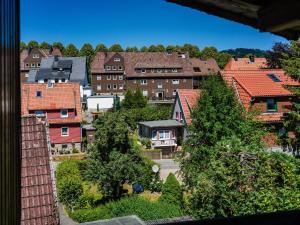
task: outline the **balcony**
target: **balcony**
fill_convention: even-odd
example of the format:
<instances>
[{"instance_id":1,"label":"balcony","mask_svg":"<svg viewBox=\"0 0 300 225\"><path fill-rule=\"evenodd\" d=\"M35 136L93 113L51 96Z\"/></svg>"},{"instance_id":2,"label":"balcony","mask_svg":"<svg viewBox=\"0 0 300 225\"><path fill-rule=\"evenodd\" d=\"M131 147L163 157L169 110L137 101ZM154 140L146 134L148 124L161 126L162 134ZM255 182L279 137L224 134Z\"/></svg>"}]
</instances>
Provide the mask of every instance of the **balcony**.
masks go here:
<instances>
[{"instance_id":1,"label":"balcony","mask_svg":"<svg viewBox=\"0 0 300 225\"><path fill-rule=\"evenodd\" d=\"M164 140L151 140L151 147L155 148L153 147L168 146L177 146L177 141L174 139L168 139Z\"/></svg>"}]
</instances>

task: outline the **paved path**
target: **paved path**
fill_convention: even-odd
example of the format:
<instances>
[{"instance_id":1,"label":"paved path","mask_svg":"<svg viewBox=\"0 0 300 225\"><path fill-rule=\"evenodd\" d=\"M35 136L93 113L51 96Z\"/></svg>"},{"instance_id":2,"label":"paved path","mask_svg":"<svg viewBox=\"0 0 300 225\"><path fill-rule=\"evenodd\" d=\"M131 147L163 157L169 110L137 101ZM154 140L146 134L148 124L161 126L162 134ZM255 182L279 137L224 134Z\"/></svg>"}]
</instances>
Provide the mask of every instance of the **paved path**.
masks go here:
<instances>
[{"instance_id":1,"label":"paved path","mask_svg":"<svg viewBox=\"0 0 300 225\"><path fill-rule=\"evenodd\" d=\"M163 159L159 160L155 160L153 161L160 165L160 175L163 180L167 180L166 179L169 174L170 173L174 173L176 175L177 179L181 180L181 179L178 175L179 168L179 164L172 159Z\"/></svg>"},{"instance_id":2,"label":"paved path","mask_svg":"<svg viewBox=\"0 0 300 225\"><path fill-rule=\"evenodd\" d=\"M79 223L75 222L65 214L65 212L61 204L59 202L59 208L60 224L63 225L75 225Z\"/></svg>"}]
</instances>

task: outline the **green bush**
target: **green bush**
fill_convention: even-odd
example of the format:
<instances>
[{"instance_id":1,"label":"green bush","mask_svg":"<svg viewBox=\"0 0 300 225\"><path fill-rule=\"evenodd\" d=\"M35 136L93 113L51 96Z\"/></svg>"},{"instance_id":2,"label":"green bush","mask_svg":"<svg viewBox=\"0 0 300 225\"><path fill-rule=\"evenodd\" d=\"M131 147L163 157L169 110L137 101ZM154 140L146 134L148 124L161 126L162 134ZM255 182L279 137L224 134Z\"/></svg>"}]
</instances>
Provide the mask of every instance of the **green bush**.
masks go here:
<instances>
[{"instance_id":1,"label":"green bush","mask_svg":"<svg viewBox=\"0 0 300 225\"><path fill-rule=\"evenodd\" d=\"M66 160L68 161L64 161L58 165L55 173L56 175L57 182L61 182L59 181L67 177L76 177L80 178L80 172L78 164L78 161L74 160Z\"/></svg>"},{"instance_id":2,"label":"green bush","mask_svg":"<svg viewBox=\"0 0 300 225\"><path fill-rule=\"evenodd\" d=\"M148 149L152 148L151 147L151 140L148 138L142 138L141 140L141 144L147 148Z\"/></svg>"},{"instance_id":3,"label":"green bush","mask_svg":"<svg viewBox=\"0 0 300 225\"><path fill-rule=\"evenodd\" d=\"M103 206L99 206L99 207L91 209L84 209L76 210L72 212L69 212L69 216L74 220L80 223L98 220L103 219L108 219L113 217L110 212L110 211L107 207Z\"/></svg>"},{"instance_id":4,"label":"green bush","mask_svg":"<svg viewBox=\"0 0 300 225\"><path fill-rule=\"evenodd\" d=\"M170 173L167 178L165 183L163 185L162 190L162 194L160 198L160 201L165 202L167 202L171 204L175 204L181 206L183 201L183 194L182 189L174 174L172 173Z\"/></svg>"},{"instance_id":5,"label":"green bush","mask_svg":"<svg viewBox=\"0 0 300 225\"><path fill-rule=\"evenodd\" d=\"M141 198L135 195L130 197L124 198L118 201L106 204L106 206L114 217L126 216L131 215L136 215L143 220L151 220L167 218L179 217L183 215L181 210L178 205L170 204L166 202L152 202L146 199Z\"/></svg>"},{"instance_id":6,"label":"green bush","mask_svg":"<svg viewBox=\"0 0 300 225\"><path fill-rule=\"evenodd\" d=\"M77 177L73 176L68 176L63 179L60 180L57 184L58 197L61 203L65 204L69 209L73 209L78 201L83 192L83 187L81 179Z\"/></svg>"}]
</instances>

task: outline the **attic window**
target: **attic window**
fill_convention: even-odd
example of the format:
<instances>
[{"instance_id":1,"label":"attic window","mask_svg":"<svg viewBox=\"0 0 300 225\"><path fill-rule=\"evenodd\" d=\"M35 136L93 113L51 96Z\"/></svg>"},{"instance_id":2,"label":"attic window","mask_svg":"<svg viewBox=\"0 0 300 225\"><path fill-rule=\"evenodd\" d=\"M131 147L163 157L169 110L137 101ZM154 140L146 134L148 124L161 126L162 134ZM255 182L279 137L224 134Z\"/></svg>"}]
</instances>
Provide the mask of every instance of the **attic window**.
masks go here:
<instances>
[{"instance_id":1,"label":"attic window","mask_svg":"<svg viewBox=\"0 0 300 225\"><path fill-rule=\"evenodd\" d=\"M36 97L42 97L42 92L40 91L36 91Z\"/></svg>"},{"instance_id":2,"label":"attic window","mask_svg":"<svg viewBox=\"0 0 300 225\"><path fill-rule=\"evenodd\" d=\"M201 69L198 67L193 67L194 72L201 72Z\"/></svg>"},{"instance_id":3,"label":"attic window","mask_svg":"<svg viewBox=\"0 0 300 225\"><path fill-rule=\"evenodd\" d=\"M279 77L274 74L268 74L267 76L271 79L272 79L272 81L276 82L280 82L282 81L278 78Z\"/></svg>"},{"instance_id":4,"label":"attic window","mask_svg":"<svg viewBox=\"0 0 300 225\"><path fill-rule=\"evenodd\" d=\"M33 58L39 58L39 54L33 54Z\"/></svg>"},{"instance_id":5,"label":"attic window","mask_svg":"<svg viewBox=\"0 0 300 225\"><path fill-rule=\"evenodd\" d=\"M120 62L120 58L114 58L114 62Z\"/></svg>"}]
</instances>

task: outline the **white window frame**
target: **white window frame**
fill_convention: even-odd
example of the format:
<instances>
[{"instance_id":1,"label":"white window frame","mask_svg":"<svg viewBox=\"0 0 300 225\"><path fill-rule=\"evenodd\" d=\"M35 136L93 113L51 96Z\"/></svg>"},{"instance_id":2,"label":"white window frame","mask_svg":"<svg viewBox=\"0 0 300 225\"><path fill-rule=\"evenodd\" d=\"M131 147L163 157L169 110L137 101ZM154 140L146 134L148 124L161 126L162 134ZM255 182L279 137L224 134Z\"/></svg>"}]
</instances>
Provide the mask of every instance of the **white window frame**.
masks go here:
<instances>
[{"instance_id":1,"label":"white window frame","mask_svg":"<svg viewBox=\"0 0 300 225\"><path fill-rule=\"evenodd\" d=\"M177 92L176 90L173 90L173 94L172 92L173 96L175 96Z\"/></svg>"},{"instance_id":2,"label":"white window frame","mask_svg":"<svg viewBox=\"0 0 300 225\"><path fill-rule=\"evenodd\" d=\"M122 60L119 58L114 58L114 62L120 62Z\"/></svg>"},{"instance_id":3,"label":"white window frame","mask_svg":"<svg viewBox=\"0 0 300 225\"><path fill-rule=\"evenodd\" d=\"M43 110L37 110L33 112L35 113L34 114L37 116L43 116L45 114Z\"/></svg>"},{"instance_id":4,"label":"white window frame","mask_svg":"<svg viewBox=\"0 0 300 225\"><path fill-rule=\"evenodd\" d=\"M101 75L97 75L96 78L96 80L101 80Z\"/></svg>"},{"instance_id":5,"label":"white window frame","mask_svg":"<svg viewBox=\"0 0 300 225\"><path fill-rule=\"evenodd\" d=\"M161 88L159 89L163 88L163 84L161 83L157 83L157 88Z\"/></svg>"},{"instance_id":6,"label":"white window frame","mask_svg":"<svg viewBox=\"0 0 300 225\"><path fill-rule=\"evenodd\" d=\"M146 73L146 69L141 69L141 73Z\"/></svg>"},{"instance_id":7,"label":"white window frame","mask_svg":"<svg viewBox=\"0 0 300 225\"><path fill-rule=\"evenodd\" d=\"M157 73L162 73L162 70L161 69L157 69Z\"/></svg>"},{"instance_id":8,"label":"white window frame","mask_svg":"<svg viewBox=\"0 0 300 225\"><path fill-rule=\"evenodd\" d=\"M171 133L170 132L172 131L168 130L159 130L159 140L170 140L171 138ZM162 139L161 137L161 132L163 135ZM168 134L168 137L166 137L166 134Z\"/></svg>"},{"instance_id":9,"label":"white window frame","mask_svg":"<svg viewBox=\"0 0 300 225\"><path fill-rule=\"evenodd\" d=\"M29 67L29 63L26 63L25 66L28 67Z\"/></svg>"},{"instance_id":10,"label":"white window frame","mask_svg":"<svg viewBox=\"0 0 300 225\"><path fill-rule=\"evenodd\" d=\"M180 79L173 79L172 82L172 84L177 85L178 85L180 81L178 80Z\"/></svg>"},{"instance_id":11,"label":"white window frame","mask_svg":"<svg viewBox=\"0 0 300 225\"><path fill-rule=\"evenodd\" d=\"M40 63L37 63L37 67L40 67Z\"/></svg>"},{"instance_id":12,"label":"white window frame","mask_svg":"<svg viewBox=\"0 0 300 225\"><path fill-rule=\"evenodd\" d=\"M106 68L106 70L111 70L111 66L107 65Z\"/></svg>"},{"instance_id":13,"label":"white window frame","mask_svg":"<svg viewBox=\"0 0 300 225\"><path fill-rule=\"evenodd\" d=\"M122 90L123 90L123 84L119 84L119 89Z\"/></svg>"},{"instance_id":14,"label":"white window frame","mask_svg":"<svg viewBox=\"0 0 300 225\"><path fill-rule=\"evenodd\" d=\"M173 68L172 71L173 72L177 72L177 68Z\"/></svg>"},{"instance_id":15,"label":"white window frame","mask_svg":"<svg viewBox=\"0 0 300 225\"><path fill-rule=\"evenodd\" d=\"M122 66L118 66L118 70L123 70L123 67Z\"/></svg>"},{"instance_id":16,"label":"white window frame","mask_svg":"<svg viewBox=\"0 0 300 225\"><path fill-rule=\"evenodd\" d=\"M152 140L157 140L157 130L152 130L151 137Z\"/></svg>"},{"instance_id":17,"label":"white window frame","mask_svg":"<svg viewBox=\"0 0 300 225\"><path fill-rule=\"evenodd\" d=\"M68 109L62 109L61 108L60 113L61 118L67 118L68 116ZM66 115L63 115L63 112L66 112Z\"/></svg>"},{"instance_id":18,"label":"white window frame","mask_svg":"<svg viewBox=\"0 0 300 225\"><path fill-rule=\"evenodd\" d=\"M111 75L107 75L107 80L111 80Z\"/></svg>"},{"instance_id":19,"label":"white window frame","mask_svg":"<svg viewBox=\"0 0 300 225\"><path fill-rule=\"evenodd\" d=\"M141 81L140 79L140 84L143 85L147 85L147 80L146 79L142 79Z\"/></svg>"},{"instance_id":20,"label":"white window frame","mask_svg":"<svg viewBox=\"0 0 300 225\"><path fill-rule=\"evenodd\" d=\"M133 80L133 83L136 84L136 80Z\"/></svg>"},{"instance_id":21,"label":"white window frame","mask_svg":"<svg viewBox=\"0 0 300 225\"><path fill-rule=\"evenodd\" d=\"M119 75L119 80L123 80L123 75Z\"/></svg>"},{"instance_id":22,"label":"white window frame","mask_svg":"<svg viewBox=\"0 0 300 225\"><path fill-rule=\"evenodd\" d=\"M107 84L107 90L111 90L111 84Z\"/></svg>"},{"instance_id":23,"label":"white window frame","mask_svg":"<svg viewBox=\"0 0 300 225\"><path fill-rule=\"evenodd\" d=\"M97 90L101 90L101 84L98 84L97 86Z\"/></svg>"},{"instance_id":24,"label":"white window frame","mask_svg":"<svg viewBox=\"0 0 300 225\"><path fill-rule=\"evenodd\" d=\"M62 137L66 137L69 136L69 128L67 127L61 127L61 135ZM63 129L67 129L67 132L65 134L63 133Z\"/></svg>"},{"instance_id":25,"label":"white window frame","mask_svg":"<svg viewBox=\"0 0 300 225\"><path fill-rule=\"evenodd\" d=\"M29 74L27 73L25 73L25 77L28 78L29 76Z\"/></svg>"},{"instance_id":26,"label":"white window frame","mask_svg":"<svg viewBox=\"0 0 300 225\"><path fill-rule=\"evenodd\" d=\"M33 58L39 58L39 54L33 54Z\"/></svg>"},{"instance_id":27,"label":"white window frame","mask_svg":"<svg viewBox=\"0 0 300 225\"><path fill-rule=\"evenodd\" d=\"M113 80L117 80L118 78L118 76L117 75L113 75Z\"/></svg>"},{"instance_id":28,"label":"white window frame","mask_svg":"<svg viewBox=\"0 0 300 225\"><path fill-rule=\"evenodd\" d=\"M148 95L148 91L147 90L143 90L142 92L143 96L147 97Z\"/></svg>"},{"instance_id":29,"label":"white window frame","mask_svg":"<svg viewBox=\"0 0 300 225\"><path fill-rule=\"evenodd\" d=\"M117 88L117 84L113 84L113 90L116 90Z\"/></svg>"},{"instance_id":30,"label":"white window frame","mask_svg":"<svg viewBox=\"0 0 300 225\"><path fill-rule=\"evenodd\" d=\"M117 70L116 66L112 66L112 70Z\"/></svg>"},{"instance_id":31,"label":"white window frame","mask_svg":"<svg viewBox=\"0 0 300 225\"><path fill-rule=\"evenodd\" d=\"M35 63L31 63L31 67L35 67Z\"/></svg>"}]
</instances>

